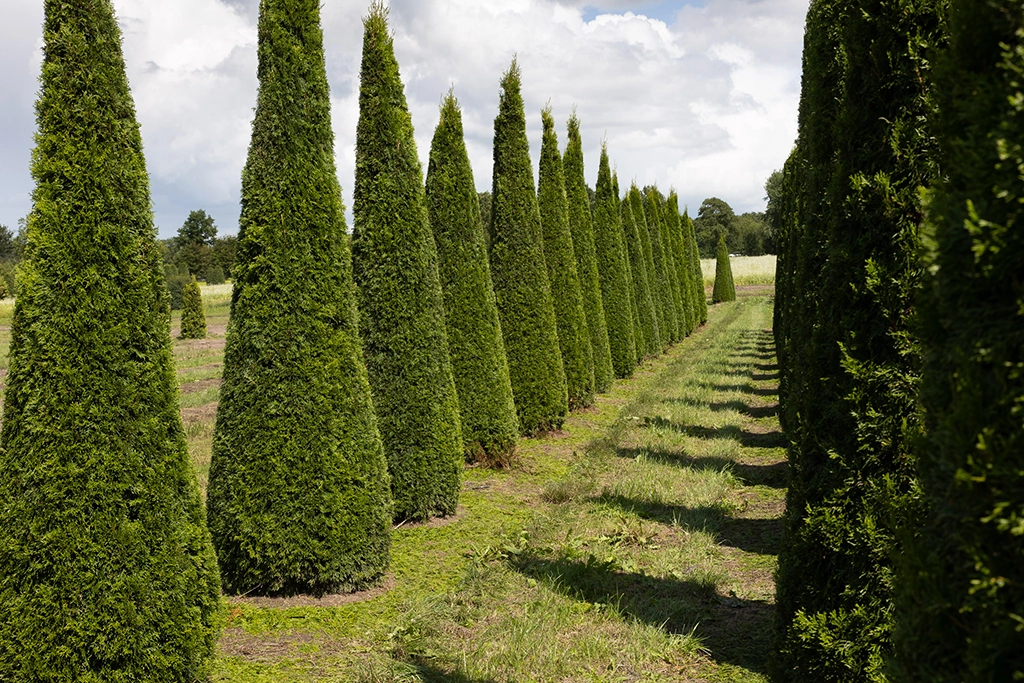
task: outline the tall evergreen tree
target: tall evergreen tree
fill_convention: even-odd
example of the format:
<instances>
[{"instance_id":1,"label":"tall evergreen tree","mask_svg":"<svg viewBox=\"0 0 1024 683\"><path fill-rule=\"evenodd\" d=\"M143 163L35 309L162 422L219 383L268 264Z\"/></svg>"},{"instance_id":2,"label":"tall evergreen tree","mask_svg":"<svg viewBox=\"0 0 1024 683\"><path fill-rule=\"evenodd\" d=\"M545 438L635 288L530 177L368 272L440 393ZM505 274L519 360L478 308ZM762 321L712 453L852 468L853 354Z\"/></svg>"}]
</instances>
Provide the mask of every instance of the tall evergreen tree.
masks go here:
<instances>
[{"instance_id":1,"label":"tall evergreen tree","mask_svg":"<svg viewBox=\"0 0 1024 683\"><path fill-rule=\"evenodd\" d=\"M787 358L806 372L801 391L814 391L815 406L803 406L786 425L793 438L794 487L802 505L791 509L780 580L788 599L780 657L787 680L824 681L887 680L885 659L891 654L893 557L899 550L895 535L904 518L904 500L914 496L909 442L916 423L916 347L909 334L907 318L919 277L918 230L922 212L918 190L932 175L931 134L922 124L928 112L926 83L931 59L927 52L943 40L936 2L920 2L900 7L878 0L858 0L844 4L819 27L832 41L839 88L836 108L823 131L832 150L828 182L820 198L818 222L800 221L815 228L821 264L814 292L814 318L800 323L811 335L799 358ZM832 85L808 80L825 97ZM786 284L787 297L796 292Z\"/></svg>"},{"instance_id":2,"label":"tall evergreen tree","mask_svg":"<svg viewBox=\"0 0 1024 683\"><path fill-rule=\"evenodd\" d=\"M440 120L434 134L426 181L426 195L429 218L436 242L452 364L460 409L463 439L469 460L502 466L511 463L515 452L518 424L505 351L485 247L479 202L464 138L461 111L453 93L449 92L441 104Z\"/></svg>"},{"instance_id":3,"label":"tall evergreen tree","mask_svg":"<svg viewBox=\"0 0 1024 683\"><path fill-rule=\"evenodd\" d=\"M693 275L683 230L683 221L678 209L678 194L672 189L667 197L665 212L674 266L678 287L680 310L680 336L689 336L696 329L695 316L694 288L692 283Z\"/></svg>"},{"instance_id":4,"label":"tall evergreen tree","mask_svg":"<svg viewBox=\"0 0 1024 683\"><path fill-rule=\"evenodd\" d=\"M630 286L629 294L635 341L636 358L633 365L637 365L645 358L648 341L645 337L640 315L640 302L634 290L634 285L636 276L631 265L632 254L627 243L631 234L625 218L622 212L624 203L620 194L617 172L612 172L612 189L621 231L621 239L622 257Z\"/></svg>"},{"instance_id":5,"label":"tall evergreen tree","mask_svg":"<svg viewBox=\"0 0 1024 683\"><path fill-rule=\"evenodd\" d=\"M0 681L142 681L182 683L206 678L214 647L219 594L217 567L181 422L171 344L169 303L157 246L141 139L121 51L121 37L110 0L85 3L46 1L41 89L36 107L38 130L31 168L35 186L13 324L0 443Z\"/></svg>"},{"instance_id":6,"label":"tall evergreen tree","mask_svg":"<svg viewBox=\"0 0 1024 683\"><path fill-rule=\"evenodd\" d=\"M563 158L569 224L576 258L588 329L593 355L595 391L602 394L611 388L614 376L614 372L606 314L604 309L595 242L595 235L589 195L584 176L584 160L579 121L574 111L568 122L568 142Z\"/></svg>"},{"instance_id":7,"label":"tall evergreen tree","mask_svg":"<svg viewBox=\"0 0 1024 683\"><path fill-rule=\"evenodd\" d=\"M692 280L692 285L694 289L694 319L696 327L705 324L708 318L707 300L704 283L704 278L701 266L698 246L696 239L695 227L688 215L688 211L684 211L682 218L682 226L684 230L685 245L691 266Z\"/></svg>"},{"instance_id":8,"label":"tall evergreen tree","mask_svg":"<svg viewBox=\"0 0 1024 683\"><path fill-rule=\"evenodd\" d=\"M651 238L653 259L661 284L659 288L661 303L664 314L667 342L672 343L679 340L679 321L678 286L671 267L672 261L667 238L667 229L664 216L664 198L656 187L645 188L643 199L644 209Z\"/></svg>"},{"instance_id":9,"label":"tall evergreen tree","mask_svg":"<svg viewBox=\"0 0 1024 683\"><path fill-rule=\"evenodd\" d=\"M652 294L642 237L631 197L627 194L620 206L625 242L629 257L634 283L634 295L638 316L638 329L643 340L643 348L638 350L638 358L659 355L663 349L654 299ZM642 202L639 209L642 217Z\"/></svg>"},{"instance_id":10,"label":"tall evergreen tree","mask_svg":"<svg viewBox=\"0 0 1024 683\"><path fill-rule=\"evenodd\" d=\"M449 352L435 242L429 225L422 171L417 154L413 128L387 22L388 12L381 1L374 1L364 22L363 55L360 76L360 114L357 128L354 203L353 266L360 304L360 324L373 396L389 466L396 519L422 519L453 514L457 508L464 458L458 405Z\"/></svg>"},{"instance_id":11,"label":"tall evergreen tree","mask_svg":"<svg viewBox=\"0 0 1024 683\"><path fill-rule=\"evenodd\" d=\"M630 205L643 260L646 279L654 316L655 344L649 345L649 353L653 355L661 355L670 343L670 334L666 317L665 305L667 301L663 294L663 279L655 264L653 252L653 242L650 229L647 223L644 207L643 194L633 181L624 201Z\"/></svg>"},{"instance_id":12,"label":"tall evergreen tree","mask_svg":"<svg viewBox=\"0 0 1024 683\"><path fill-rule=\"evenodd\" d=\"M587 407L594 403L594 376L593 353L588 332L573 243L568 222L568 208L562 163L550 107L546 107L542 112L543 135L539 173L538 199L544 244L544 250L555 313L559 342L567 386L570 410Z\"/></svg>"},{"instance_id":13,"label":"tall evergreen tree","mask_svg":"<svg viewBox=\"0 0 1024 683\"><path fill-rule=\"evenodd\" d=\"M625 252L618 201L613 185L606 145L602 144L596 192L596 204L594 212L594 237L597 265L603 306L606 317L612 364L616 378L626 378L632 376L637 359L632 300L632 284Z\"/></svg>"},{"instance_id":14,"label":"tall evergreen tree","mask_svg":"<svg viewBox=\"0 0 1024 683\"><path fill-rule=\"evenodd\" d=\"M340 190L334 162L329 93L324 64L319 5L315 0L262 0L258 29L259 89L248 158L242 174L242 208L222 385L215 429L208 495L210 522L227 592L264 594L321 593L358 588L379 580L388 565L391 513L388 477L358 335L354 286Z\"/></svg>"},{"instance_id":15,"label":"tall evergreen tree","mask_svg":"<svg viewBox=\"0 0 1024 683\"><path fill-rule=\"evenodd\" d=\"M501 81L502 90L495 125L490 258L495 291L507 352L514 399L523 433L531 434L561 428L568 408L567 385L559 348L554 309L545 260L540 215L529 154L524 105L521 93L521 74L517 63L514 59Z\"/></svg>"},{"instance_id":16,"label":"tall evergreen tree","mask_svg":"<svg viewBox=\"0 0 1024 683\"><path fill-rule=\"evenodd\" d=\"M717 303L735 301L736 296L729 252L724 234L719 236L717 251L716 270L712 299L713 303Z\"/></svg>"},{"instance_id":17,"label":"tall evergreen tree","mask_svg":"<svg viewBox=\"0 0 1024 683\"><path fill-rule=\"evenodd\" d=\"M924 359L920 392L925 434L915 448L923 517L916 533L900 540L903 552L898 584L895 679L910 681L1007 681L1024 679L1024 533L1024 431L1021 418L1024 404L1024 295L1024 233L1021 229L1024 155L1024 102L1020 97L1024 58L1024 19L1019 1L997 0L981 3L953 0L949 18L949 50L936 61L934 84L937 112L933 128L941 146L942 173L928 196L923 285L920 297L919 330Z\"/></svg>"},{"instance_id":18,"label":"tall evergreen tree","mask_svg":"<svg viewBox=\"0 0 1024 683\"><path fill-rule=\"evenodd\" d=\"M202 339L206 337L206 322L200 288L194 275L184 289L180 333L180 339Z\"/></svg>"}]
</instances>

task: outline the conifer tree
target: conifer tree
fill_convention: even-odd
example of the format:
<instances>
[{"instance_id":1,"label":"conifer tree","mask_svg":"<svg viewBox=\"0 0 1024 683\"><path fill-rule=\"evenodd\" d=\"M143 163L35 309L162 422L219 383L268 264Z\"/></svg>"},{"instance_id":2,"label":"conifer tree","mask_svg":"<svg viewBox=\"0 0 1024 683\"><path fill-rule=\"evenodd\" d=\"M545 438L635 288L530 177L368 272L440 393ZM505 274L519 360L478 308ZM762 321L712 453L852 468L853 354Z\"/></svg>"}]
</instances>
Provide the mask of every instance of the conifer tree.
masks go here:
<instances>
[{"instance_id":1,"label":"conifer tree","mask_svg":"<svg viewBox=\"0 0 1024 683\"><path fill-rule=\"evenodd\" d=\"M707 300L704 283L704 278L701 266L699 251L696 240L695 225L688 215L688 211L684 211L682 222L686 244L686 250L688 254L691 267L692 283L694 290L694 322L697 327L706 323L708 318Z\"/></svg>"},{"instance_id":2,"label":"conifer tree","mask_svg":"<svg viewBox=\"0 0 1024 683\"><path fill-rule=\"evenodd\" d=\"M628 252L634 283L634 295L638 316L639 337L643 339L643 348L638 350L638 358L659 355L663 350L654 300L652 295L642 237L631 198L628 193L620 205L625 243ZM642 216L642 203L639 210Z\"/></svg>"},{"instance_id":3,"label":"conifer tree","mask_svg":"<svg viewBox=\"0 0 1024 683\"><path fill-rule=\"evenodd\" d=\"M181 420L171 344L169 301L156 242L142 143L121 49L121 37L110 0L87 3L46 1L41 86L36 108L38 128L31 169L35 185L13 321L0 444L0 681L144 681L183 683L206 678L215 643L219 592L217 568Z\"/></svg>"},{"instance_id":4,"label":"conifer tree","mask_svg":"<svg viewBox=\"0 0 1024 683\"><path fill-rule=\"evenodd\" d=\"M613 185L606 145L602 144L596 192L596 204L594 212L594 238L598 272L603 306L606 317L612 364L616 378L626 378L632 376L637 359L632 300L632 284L625 252L618 201Z\"/></svg>"},{"instance_id":5,"label":"conifer tree","mask_svg":"<svg viewBox=\"0 0 1024 683\"><path fill-rule=\"evenodd\" d=\"M594 226L588 191L584 176L584 162L579 120L574 112L568 122L568 142L563 158L569 222L577 263L589 335L592 349L596 392L603 393L611 389L614 374L607 321L604 309L595 242Z\"/></svg>"},{"instance_id":6,"label":"conifer tree","mask_svg":"<svg viewBox=\"0 0 1024 683\"><path fill-rule=\"evenodd\" d=\"M653 310L655 335L648 340L657 342L649 345L649 354L661 355L670 343L670 334L666 317L666 299L663 295L663 279L654 262L652 238L645 214L643 196L637 185L633 182L625 200L630 205L643 260L645 276Z\"/></svg>"},{"instance_id":7,"label":"conifer tree","mask_svg":"<svg viewBox=\"0 0 1024 683\"><path fill-rule=\"evenodd\" d=\"M630 286L630 302L635 341L636 356L634 366L639 365L646 355L647 343L641 323L639 302L634 290L635 274L631 265L632 255L628 246L628 240L630 236L629 229L622 212L624 202L620 194L617 172L612 172L612 189L621 231L621 237L622 257Z\"/></svg>"},{"instance_id":8,"label":"conifer tree","mask_svg":"<svg viewBox=\"0 0 1024 683\"><path fill-rule=\"evenodd\" d=\"M180 335L180 339L202 339L206 337L207 330L202 298L199 286L194 275L184 289Z\"/></svg>"},{"instance_id":9,"label":"conifer tree","mask_svg":"<svg viewBox=\"0 0 1024 683\"><path fill-rule=\"evenodd\" d=\"M712 299L713 303L717 303L735 301L736 297L729 253L724 233L719 236L717 249L716 272Z\"/></svg>"},{"instance_id":10,"label":"conifer tree","mask_svg":"<svg viewBox=\"0 0 1024 683\"><path fill-rule=\"evenodd\" d=\"M666 343L673 343L679 340L679 312L677 304L678 292L678 283L674 281L673 273L671 267L671 253L667 245L667 230L664 218L664 198L655 187L650 187L645 190L643 197L644 210L651 238L653 259L660 283L659 287L661 307L664 312Z\"/></svg>"},{"instance_id":11,"label":"conifer tree","mask_svg":"<svg viewBox=\"0 0 1024 683\"><path fill-rule=\"evenodd\" d=\"M499 112L495 120L490 253L492 275L508 360L513 392L521 429L527 435L561 428L568 409L567 385L559 348L554 309L545 261L540 215L529 154L524 105L521 93L521 72L515 59L502 79Z\"/></svg>"},{"instance_id":12,"label":"conifer tree","mask_svg":"<svg viewBox=\"0 0 1024 683\"><path fill-rule=\"evenodd\" d=\"M540 211L545 255L568 394L569 409L589 407L594 401L594 380L593 353L588 332L576 262L575 252L568 222L568 209L562 163L550 107L546 107L542 112L543 135L539 173L538 202Z\"/></svg>"},{"instance_id":13,"label":"conifer tree","mask_svg":"<svg viewBox=\"0 0 1024 683\"><path fill-rule=\"evenodd\" d=\"M692 281L693 275L689 260L683 229L683 221L678 209L678 196L673 189L667 199L665 212L678 287L681 318L680 323L681 327L680 332L681 336L689 336L696 329L695 316L694 290Z\"/></svg>"},{"instance_id":14,"label":"conifer tree","mask_svg":"<svg viewBox=\"0 0 1024 683\"><path fill-rule=\"evenodd\" d=\"M390 472L396 519L417 519L454 514L457 508L464 459L459 411L449 352L435 242L429 225L422 171L417 154L413 128L387 23L388 13L382 2L374 1L364 22L363 55L360 76L360 114L357 128L354 203L353 266L360 304L360 324L369 376Z\"/></svg>"},{"instance_id":15,"label":"conifer tree","mask_svg":"<svg viewBox=\"0 0 1024 683\"><path fill-rule=\"evenodd\" d=\"M426 181L426 196L430 223L436 242L453 372L459 401L463 439L467 457L473 461L502 466L510 464L515 453L518 425L506 357L484 241L479 202L464 138L461 111L453 93L449 92L442 102L439 122L433 137Z\"/></svg>"},{"instance_id":16,"label":"conifer tree","mask_svg":"<svg viewBox=\"0 0 1024 683\"><path fill-rule=\"evenodd\" d=\"M329 95L323 53L319 3L314 0L262 0L258 27L259 89L248 158L242 174L242 205L232 301L208 490L210 523L227 592L264 594L325 593L363 587L379 580L388 566L392 506L388 478L358 334L354 286L340 190L334 160Z\"/></svg>"},{"instance_id":17,"label":"conifer tree","mask_svg":"<svg viewBox=\"0 0 1024 683\"><path fill-rule=\"evenodd\" d=\"M949 18L949 48L936 61L933 89L938 111L929 133L938 134L943 170L929 194L919 318L923 359L920 395L925 433L915 449L923 518L914 533L904 535L898 584L895 679L906 681L1007 681L1024 679L1021 618L1024 614L1024 537L1021 533L1024 504L1024 431L1020 415L1024 400L1024 289L1024 245L1021 168L1024 164L1024 104L1020 96L1024 57L1024 22L1019 1L999 0L983 3L953 0Z\"/></svg>"}]
</instances>

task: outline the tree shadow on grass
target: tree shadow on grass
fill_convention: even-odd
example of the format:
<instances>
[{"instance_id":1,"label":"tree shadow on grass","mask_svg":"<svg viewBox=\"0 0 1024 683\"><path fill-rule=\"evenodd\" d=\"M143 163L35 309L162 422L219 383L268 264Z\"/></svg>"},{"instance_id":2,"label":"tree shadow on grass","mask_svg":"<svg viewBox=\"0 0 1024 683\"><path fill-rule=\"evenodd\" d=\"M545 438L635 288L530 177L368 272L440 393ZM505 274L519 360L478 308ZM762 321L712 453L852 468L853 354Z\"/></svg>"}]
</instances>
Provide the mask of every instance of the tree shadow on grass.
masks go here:
<instances>
[{"instance_id":1,"label":"tree shadow on grass","mask_svg":"<svg viewBox=\"0 0 1024 683\"><path fill-rule=\"evenodd\" d=\"M666 503L650 502L606 492L591 500L666 526L678 526L689 531L699 531L713 534L720 544L758 555L777 555L781 546L783 531L783 522L781 518L739 518L730 516L728 508L723 505L713 505L690 507Z\"/></svg>"},{"instance_id":2,"label":"tree shadow on grass","mask_svg":"<svg viewBox=\"0 0 1024 683\"><path fill-rule=\"evenodd\" d=\"M740 463L728 458L714 457L691 457L684 452L665 449L639 448L618 448L617 453L620 457L634 459L641 456L662 464L699 471L718 472L725 470L731 472L747 486L762 486L779 489L787 489L789 482L789 467L786 461L763 465Z\"/></svg>"},{"instance_id":3,"label":"tree shadow on grass","mask_svg":"<svg viewBox=\"0 0 1024 683\"><path fill-rule=\"evenodd\" d=\"M687 635L694 631L717 661L741 666L763 674L769 649L770 629L773 607L769 603L719 596L713 583L694 580L655 577L644 574L621 571L615 563L600 561L592 555L584 560L565 558L550 559L526 553L508 560L514 570L572 598L592 603L613 604L625 615L673 634ZM746 618L736 619L741 614Z\"/></svg>"},{"instance_id":4,"label":"tree shadow on grass","mask_svg":"<svg viewBox=\"0 0 1024 683\"><path fill-rule=\"evenodd\" d=\"M695 408L709 410L713 412L722 412L735 411L755 419L774 417L778 415L779 407L778 402L765 405L752 405L743 401L736 400L723 402L707 402L689 399L675 398L669 398L662 401L666 403L691 406Z\"/></svg>"},{"instance_id":5,"label":"tree shadow on grass","mask_svg":"<svg viewBox=\"0 0 1024 683\"><path fill-rule=\"evenodd\" d=\"M788 446L788 441L782 431L775 431L764 433L745 430L735 425L729 425L721 427L708 427L696 425L686 425L661 417L650 417L644 422L644 426L671 430L691 437L703 439L729 439L737 441L745 448L779 448Z\"/></svg>"},{"instance_id":6,"label":"tree shadow on grass","mask_svg":"<svg viewBox=\"0 0 1024 683\"><path fill-rule=\"evenodd\" d=\"M471 678L460 672L449 673L437 668L418 658L408 661L416 670L416 673L423 683L496 683L495 679L479 679Z\"/></svg>"}]
</instances>

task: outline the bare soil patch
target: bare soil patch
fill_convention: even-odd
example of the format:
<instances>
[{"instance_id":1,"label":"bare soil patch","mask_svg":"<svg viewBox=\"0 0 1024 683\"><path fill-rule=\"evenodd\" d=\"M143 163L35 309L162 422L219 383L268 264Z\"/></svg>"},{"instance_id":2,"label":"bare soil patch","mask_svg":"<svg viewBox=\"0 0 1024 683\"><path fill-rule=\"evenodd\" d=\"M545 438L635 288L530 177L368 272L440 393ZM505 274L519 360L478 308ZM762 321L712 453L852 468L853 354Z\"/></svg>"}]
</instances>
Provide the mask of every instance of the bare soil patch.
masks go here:
<instances>
[{"instance_id":1,"label":"bare soil patch","mask_svg":"<svg viewBox=\"0 0 1024 683\"><path fill-rule=\"evenodd\" d=\"M184 394L196 393L212 387L219 387L222 381L219 377L218 378L203 380L183 384L181 387L181 393Z\"/></svg>"},{"instance_id":2,"label":"bare soil patch","mask_svg":"<svg viewBox=\"0 0 1024 683\"><path fill-rule=\"evenodd\" d=\"M230 604L243 604L266 609L286 609L298 607L307 607L330 608L366 601L383 595L392 589L395 584L395 577L389 573L381 585L363 590L349 593L331 594L318 597L309 595L299 595L287 597L243 596L225 596L226 601Z\"/></svg>"},{"instance_id":3,"label":"bare soil patch","mask_svg":"<svg viewBox=\"0 0 1024 683\"><path fill-rule=\"evenodd\" d=\"M180 412L184 423L195 422L199 422L211 420L215 418L218 403L214 402L205 405L193 408L183 408Z\"/></svg>"}]
</instances>

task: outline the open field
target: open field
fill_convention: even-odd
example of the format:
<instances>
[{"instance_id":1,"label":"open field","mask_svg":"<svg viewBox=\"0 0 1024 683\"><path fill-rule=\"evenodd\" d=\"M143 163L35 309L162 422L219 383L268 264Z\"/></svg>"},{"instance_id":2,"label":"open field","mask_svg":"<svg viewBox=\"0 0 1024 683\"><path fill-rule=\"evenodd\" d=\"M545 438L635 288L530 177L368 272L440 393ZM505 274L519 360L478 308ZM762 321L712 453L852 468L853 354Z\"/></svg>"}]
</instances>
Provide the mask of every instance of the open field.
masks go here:
<instances>
[{"instance_id":1,"label":"open field","mask_svg":"<svg viewBox=\"0 0 1024 683\"><path fill-rule=\"evenodd\" d=\"M736 256L731 258L731 264L735 285L738 287L760 285L774 285L776 269L776 255L765 255L756 257ZM716 259L701 259L701 266L705 287L710 291L714 284L716 264Z\"/></svg>"}]
</instances>

